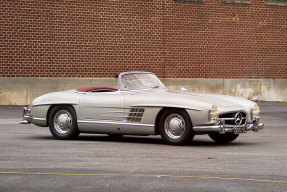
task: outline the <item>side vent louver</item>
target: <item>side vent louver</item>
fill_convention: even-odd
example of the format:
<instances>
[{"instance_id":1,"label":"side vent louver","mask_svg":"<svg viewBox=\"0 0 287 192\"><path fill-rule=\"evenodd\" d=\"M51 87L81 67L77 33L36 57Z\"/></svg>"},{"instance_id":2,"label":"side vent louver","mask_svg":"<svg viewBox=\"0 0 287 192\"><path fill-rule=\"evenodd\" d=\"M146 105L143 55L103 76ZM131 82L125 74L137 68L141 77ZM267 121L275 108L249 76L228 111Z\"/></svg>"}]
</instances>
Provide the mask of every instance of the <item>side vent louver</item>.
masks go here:
<instances>
[{"instance_id":1,"label":"side vent louver","mask_svg":"<svg viewBox=\"0 0 287 192\"><path fill-rule=\"evenodd\" d=\"M132 108L128 113L128 117L125 119L128 121L136 122L140 122L144 113L144 109L140 108Z\"/></svg>"}]
</instances>

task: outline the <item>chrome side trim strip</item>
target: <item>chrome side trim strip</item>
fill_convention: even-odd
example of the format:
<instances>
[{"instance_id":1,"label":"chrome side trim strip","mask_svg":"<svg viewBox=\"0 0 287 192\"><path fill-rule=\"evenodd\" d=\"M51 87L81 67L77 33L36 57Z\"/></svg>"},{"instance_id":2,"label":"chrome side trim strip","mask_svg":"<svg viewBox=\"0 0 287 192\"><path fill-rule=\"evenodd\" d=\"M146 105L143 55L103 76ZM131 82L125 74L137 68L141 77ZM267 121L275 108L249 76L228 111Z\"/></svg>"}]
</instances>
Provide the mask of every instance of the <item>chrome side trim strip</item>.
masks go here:
<instances>
[{"instance_id":1,"label":"chrome side trim strip","mask_svg":"<svg viewBox=\"0 0 287 192\"><path fill-rule=\"evenodd\" d=\"M140 118L141 120L142 117L126 116L120 116L106 115L99 115L102 117L110 117L123 118Z\"/></svg>"},{"instance_id":2,"label":"chrome side trim strip","mask_svg":"<svg viewBox=\"0 0 287 192\"><path fill-rule=\"evenodd\" d=\"M84 123L97 124L106 124L121 125L137 126L151 127L155 127L154 126L153 124L142 124L130 123L122 122L106 121L90 120L79 120L76 122L80 123Z\"/></svg>"},{"instance_id":3,"label":"chrome side trim strip","mask_svg":"<svg viewBox=\"0 0 287 192\"><path fill-rule=\"evenodd\" d=\"M192 110L197 111L202 111L202 109L185 106L179 105L162 104L134 104L136 105L131 105L131 107L169 107L180 108Z\"/></svg>"},{"instance_id":4,"label":"chrome side trim strip","mask_svg":"<svg viewBox=\"0 0 287 192\"><path fill-rule=\"evenodd\" d=\"M143 114L145 112L131 112L117 111L107 111L110 113L125 113L129 114L132 113L136 113ZM135 108L130 108L133 109Z\"/></svg>"},{"instance_id":5,"label":"chrome side trim strip","mask_svg":"<svg viewBox=\"0 0 287 192\"><path fill-rule=\"evenodd\" d=\"M35 104L31 106L40 106L51 105L55 104L64 105L70 105L68 104L73 105L78 105L78 103L70 102L66 102L68 103L49 103Z\"/></svg>"},{"instance_id":6,"label":"chrome side trim strip","mask_svg":"<svg viewBox=\"0 0 287 192\"><path fill-rule=\"evenodd\" d=\"M123 111L108 111L108 113L126 113Z\"/></svg>"},{"instance_id":7,"label":"chrome side trim strip","mask_svg":"<svg viewBox=\"0 0 287 192\"><path fill-rule=\"evenodd\" d=\"M123 107L119 107L105 106L101 106L97 105L95 106L90 106L93 108L104 108L108 109L113 108L114 109L122 110L126 109ZM112 111L107 111L110 112L114 112ZM115 112L117 112L116 110ZM119 110L118 112L120 112ZM125 111L123 111L123 112L124 112Z\"/></svg>"}]
</instances>

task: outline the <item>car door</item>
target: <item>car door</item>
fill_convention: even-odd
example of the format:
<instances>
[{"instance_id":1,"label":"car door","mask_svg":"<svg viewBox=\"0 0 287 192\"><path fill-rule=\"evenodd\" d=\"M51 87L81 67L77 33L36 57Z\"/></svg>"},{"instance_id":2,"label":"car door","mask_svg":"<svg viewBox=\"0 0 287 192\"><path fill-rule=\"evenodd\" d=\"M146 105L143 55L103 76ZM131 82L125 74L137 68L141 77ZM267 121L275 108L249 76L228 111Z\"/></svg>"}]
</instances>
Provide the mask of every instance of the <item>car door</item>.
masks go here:
<instances>
[{"instance_id":1,"label":"car door","mask_svg":"<svg viewBox=\"0 0 287 192\"><path fill-rule=\"evenodd\" d=\"M88 92L83 94L80 99L80 107L79 105L80 117L77 118L83 120L96 121L109 121L113 122L114 121L118 122L119 121L123 121L124 117L124 94L118 91L114 92Z\"/></svg>"}]
</instances>

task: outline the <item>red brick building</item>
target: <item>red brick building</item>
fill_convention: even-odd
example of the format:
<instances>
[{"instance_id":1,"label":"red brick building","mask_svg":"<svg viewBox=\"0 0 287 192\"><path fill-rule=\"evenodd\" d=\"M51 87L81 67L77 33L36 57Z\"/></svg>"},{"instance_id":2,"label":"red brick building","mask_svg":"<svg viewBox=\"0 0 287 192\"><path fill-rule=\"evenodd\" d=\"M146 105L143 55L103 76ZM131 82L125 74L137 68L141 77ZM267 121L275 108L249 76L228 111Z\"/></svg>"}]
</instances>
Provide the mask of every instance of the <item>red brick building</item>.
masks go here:
<instances>
[{"instance_id":1,"label":"red brick building","mask_svg":"<svg viewBox=\"0 0 287 192\"><path fill-rule=\"evenodd\" d=\"M111 77L118 72L132 70L152 71L162 77L179 78L261 78L287 79L287 12L286 1L249 0L92 0L36 1L32 0L20 1L1 0L0 21L0 77Z\"/></svg>"},{"instance_id":2,"label":"red brick building","mask_svg":"<svg viewBox=\"0 0 287 192\"><path fill-rule=\"evenodd\" d=\"M94 80L100 78L111 78L119 72L133 70L150 71L155 73L162 78L172 79L176 81L180 78L190 79L196 83L167 81L176 88L183 83L189 87L191 91L208 92L233 95L259 100L287 100L287 0L38 0L0 0L0 104L26 104L38 95L51 91L73 88L77 85L102 83ZM80 82L78 78L83 79L89 78L88 82ZM206 79L200 82L196 79Z\"/></svg>"}]
</instances>

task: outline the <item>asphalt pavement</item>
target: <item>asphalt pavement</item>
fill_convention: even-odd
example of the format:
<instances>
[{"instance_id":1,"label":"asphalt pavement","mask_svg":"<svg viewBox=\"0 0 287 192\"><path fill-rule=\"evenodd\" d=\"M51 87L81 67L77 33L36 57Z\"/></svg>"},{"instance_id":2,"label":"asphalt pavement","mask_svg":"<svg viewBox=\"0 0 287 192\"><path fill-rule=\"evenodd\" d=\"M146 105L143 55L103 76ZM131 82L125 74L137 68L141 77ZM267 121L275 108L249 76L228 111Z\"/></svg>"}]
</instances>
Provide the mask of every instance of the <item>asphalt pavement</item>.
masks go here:
<instances>
[{"instance_id":1,"label":"asphalt pavement","mask_svg":"<svg viewBox=\"0 0 287 192\"><path fill-rule=\"evenodd\" d=\"M32 125L19 125L22 114L21 106L0 106L0 192L11 191L125 191L210 191L218 192L233 191L278 191L287 192L287 103L258 102L262 113L261 121L265 123L265 128L258 133L250 132L240 135L233 143L221 145L214 142L206 135L196 136L190 146L173 146L164 144L159 136L142 137L138 136L125 136L119 140L113 139L106 135L81 134L78 139L65 141L54 139L47 128L43 128Z\"/></svg>"}]
</instances>

